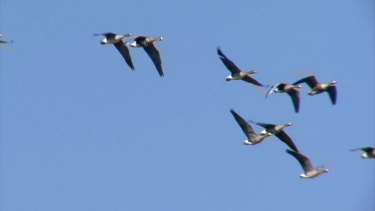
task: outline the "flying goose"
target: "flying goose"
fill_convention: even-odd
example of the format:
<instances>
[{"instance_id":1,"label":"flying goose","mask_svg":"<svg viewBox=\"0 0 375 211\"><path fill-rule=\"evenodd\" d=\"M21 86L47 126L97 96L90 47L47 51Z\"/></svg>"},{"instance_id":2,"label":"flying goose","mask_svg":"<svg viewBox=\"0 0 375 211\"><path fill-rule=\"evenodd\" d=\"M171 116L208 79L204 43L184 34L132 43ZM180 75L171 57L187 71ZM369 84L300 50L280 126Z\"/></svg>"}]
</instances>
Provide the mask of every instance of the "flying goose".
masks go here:
<instances>
[{"instance_id":1,"label":"flying goose","mask_svg":"<svg viewBox=\"0 0 375 211\"><path fill-rule=\"evenodd\" d=\"M360 150L364 152L361 156L363 158L368 158L366 159L375 158L375 148L371 147L360 147L362 148L353 149L350 151L355 151Z\"/></svg>"},{"instance_id":2,"label":"flying goose","mask_svg":"<svg viewBox=\"0 0 375 211\"><path fill-rule=\"evenodd\" d=\"M165 40L161 37L155 37L157 38L142 36L137 36L130 44L130 46L136 48L136 47L141 48L143 48L149 56L153 62L160 76L160 77L164 76L162 66L162 64L159 52L154 45L153 42L157 41L161 41Z\"/></svg>"},{"instance_id":3,"label":"flying goose","mask_svg":"<svg viewBox=\"0 0 375 211\"><path fill-rule=\"evenodd\" d=\"M243 71L238 68L234 63L223 54L220 47L217 48L217 53L219 56L219 57L223 63L231 73L226 79L226 81L237 80L242 80L255 85L259 86L263 86L263 85L254 79L249 76L250 74L254 74L258 72L253 70L251 71Z\"/></svg>"},{"instance_id":4,"label":"flying goose","mask_svg":"<svg viewBox=\"0 0 375 211\"><path fill-rule=\"evenodd\" d=\"M277 125L265 123L256 122L250 121L264 128L266 129L264 130L259 133L260 135L264 135L269 133L276 136L277 137L283 142L288 145L291 149L297 152L298 152L298 150L291 138L287 135L283 129L292 125L292 123L283 124L281 125Z\"/></svg>"},{"instance_id":5,"label":"flying goose","mask_svg":"<svg viewBox=\"0 0 375 211\"><path fill-rule=\"evenodd\" d=\"M10 41L0 40L0 44L4 44L13 43L13 40ZM0 34L0 38L4 37L2 36L4 35Z\"/></svg>"},{"instance_id":6,"label":"flying goose","mask_svg":"<svg viewBox=\"0 0 375 211\"><path fill-rule=\"evenodd\" d=\"M297 88L301 88L301 86L299 85L295 85L284 83L277 83L270 88L266 95L266 99L270 94L275 93L286 93L291 97L293 104L295 112L298 113L299 111L300 100L299 96L299 92Z\"/></svg>"},{"instance_id":7,"label":"flying goose","mask_svg":"<svg viewBox=\"0 0 375 211\"><path fill-rule=\"evenodd\" d=\"M300 178L314 178L320 175L321 174L329 172L329 168L328 170L325 166L319 166L315 168L313 166L309 159L309 158L298 152L297 152L287 149L286 152L296 158L302 167L304 171L305 172L300 175Z\"/></svg>"},{"instance_id":8,"label":"flying goose","mask_svg":"<svg viewBox=\"0 0 375 211\"><path fill-rule=\"evenodd\" d=\"M244 119L232 109L230 111L237 122L248 139L243 142L243 144L248 145L253 145L258 144L264 140L267 137L272 135L271 133L257 134L255 132L247 121Z\"/></svg>"},{"instance_id":9,"label":"flying goose","mask_svg":"<svg viewBox=\"0 0 375 211\"><path fill-rule=\"evenodd\" d=\"M295 85L306 82L308 84L311 89L311 91L307 94L311 96L322 93L326 91L329 95L332 104L336 104L337 94L336 85L335 87L336 81L334 81L327 83L319 83L315 77L316 76L310 76L303 78L292 84Z\"/></svg>"},{"instance_id":10,"label":"flying goose","mask_svg":"<svg viewBox=\"0 0 375 211\"><path fill-rule=\"evenodd\" d=\"M116 34L109 32L105 33L95 34L93 35L96 36L102 35L106 37L104 39L100 41L100 44L104 45L109 44L113 44L120 53L125 60L125 61L132 70L135 70L135 68L131 59L130 53L128 47L126 47L126 46L122 40L123 39L131 36L131 33L126 34L124 35Z\"/></svg>"}]
</instances>

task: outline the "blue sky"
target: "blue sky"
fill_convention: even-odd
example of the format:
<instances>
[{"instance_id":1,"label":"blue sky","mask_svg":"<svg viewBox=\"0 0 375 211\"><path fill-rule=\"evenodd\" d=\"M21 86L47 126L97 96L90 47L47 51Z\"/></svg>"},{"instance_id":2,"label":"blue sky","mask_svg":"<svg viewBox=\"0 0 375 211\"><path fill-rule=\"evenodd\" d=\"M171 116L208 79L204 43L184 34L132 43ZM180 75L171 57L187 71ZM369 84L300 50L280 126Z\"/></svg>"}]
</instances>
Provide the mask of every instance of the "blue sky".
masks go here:
<instances>
[{"instance_id":1,"label":"blue sky","mask_svg":"<svg viewBox=\"0 0 375 211\"><path fill-rule=\"evenodd\" d=\"M374 80L375 58L374 1L322 1L201 1L197 2L164 0L154 1L74 1L40 1L1 0L0 5L0 33L15 41L8 48L0 48L1 88L1 142L0 209L6 211L29 210L45 211L88 210L280 210L310 210L373 211L375 207L375 160L362 160L359 152L348 152L353 148L375 145L374 120ZM307 96L308 87L303 83L300 113L295 114L289 97L284 94L274 94L265 100L265 90L241 81L224 81L229 73L216 54L217 46L242 69L260 71L254 77L262 83L271 85L282 81L291 83L312 73L322 82L337 81L338 95L337 105L332 106L327 95ZM301 168L295 159L286 153L287 146L273 136L257 146L243 146L245 136L229 112L231 107L248 120L280 124L290 122L294 124L286 130L302 153L308 156L315 165L330 163L331 172L312 180L300 179ZM167 40L155 44L162 54L165 76L160 78L150 59L142 49L130 49L136 69L133 73L113 46L99 45L100 38L91 35L102 32L131 33L135 35L162 36ZM256 131L262 130L257 126L253 126Z\"/></svg>"}]
</instances>

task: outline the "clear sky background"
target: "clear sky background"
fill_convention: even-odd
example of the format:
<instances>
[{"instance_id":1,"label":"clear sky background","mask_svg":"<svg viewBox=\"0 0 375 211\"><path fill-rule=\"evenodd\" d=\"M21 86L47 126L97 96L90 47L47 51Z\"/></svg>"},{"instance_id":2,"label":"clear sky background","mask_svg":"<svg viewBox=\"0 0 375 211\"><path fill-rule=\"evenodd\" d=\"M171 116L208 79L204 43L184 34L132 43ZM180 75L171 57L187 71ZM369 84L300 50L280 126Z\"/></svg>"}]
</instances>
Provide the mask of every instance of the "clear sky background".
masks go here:
<instances>
[{"instance_id":1,"label":"clear sky background","mask_svg":"<svg viewBox=\"0 0 375 211\"><path fill-rule=\"evenodd\" d=\"M375 5L373 0L261 1L178 1L174 0L142 1L100 1L0 0L1 33L15 41L8 48L0 48L1 76L1 152L0 205L1 211L134 210L233 210L282 211L305 210L375 211L375 160L360 159L360 152L348 152L353 148L375 145L374 121L375 19ZM253 77L262 83L271 85L282 81L291 83L313 73L321 82L337 81L338 95L337 105L332 106L326 93L312 97L307 95L309 88L302 83L300 113L294 113L290 98L284 94L274 94L265 100L265 90L241 81L224 81L229 73L216 54L217 46L242 69L260 71ZM280 124L290 122L295 125L284 130L290 135L301 152L310 157L314 165L330 164L331 172L311 180L299 179L302 169L297 161L285 152L288 147L273 136L255 147L241 144L246 138L230 113L231 107L246 119L262 122ZM143 49L130 49L136 69L133 73L113 46L102 46L99 42L102 38L91 35L102 32L154 36L163 36L167 40L155 44L162 54L165 76L161 78ZM262 128L252 125L257 132Z\"/></svg>"}]
</instances>

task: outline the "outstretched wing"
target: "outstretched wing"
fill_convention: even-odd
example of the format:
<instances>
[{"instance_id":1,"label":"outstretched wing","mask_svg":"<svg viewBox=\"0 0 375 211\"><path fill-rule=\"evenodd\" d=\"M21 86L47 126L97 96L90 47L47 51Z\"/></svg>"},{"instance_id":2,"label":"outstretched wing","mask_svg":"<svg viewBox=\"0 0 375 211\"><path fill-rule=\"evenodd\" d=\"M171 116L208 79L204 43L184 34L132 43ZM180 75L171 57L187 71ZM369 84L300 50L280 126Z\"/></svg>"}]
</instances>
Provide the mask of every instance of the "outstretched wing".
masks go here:
<instances>
[{"instance_id":1,"label":"outstretched wing","mask_svg":"<svg viewBox=\"0 0 375 211\"><path fill-rule=\"evenodd\" d=\"M375 148L371 147L363 147L359 148L349 150L351 151L354 151L361 150L367 153L372 153L375 149Z\"/></svg>"},{"instance_id":2,"label":"outstretched wing","mask_svg":"<svg viewBox=\"0 0 375 211\"><path fill-rule=\"evenodd\" d=\"M330 99L333 105L337 104L336 103L337 95L337 91L336 86L329 86L326 91L328 92Z\"/></svg>"},{"instance_id":3,"label":"outstretched wing","mask_svg":"<svg viewBox=\"0 0 375 211\"><path fill-rule=\"evenodd\" d=\"M219 57L223 63L231 73L238 73L242 71L229 59L223 54L219 46L217 49L217 53L219 56ZM251 81L250 83L252 83Z\"/></svg>"},{"instance_id":4,"label":"outstretched wing","mask_svg":"<svg viewBox=\"0 0 375 211\"><path fill-rule=\"evenodd\" d=\"M264 86L256 80L250 77L251 76L247 76L242 79L242 80L255 85L260 86Z\"/></svg>"},{"instance_id":5,"label":"outstretched wing","mask_svg":"<svg viewBox=\"0 0 375 211\"><path fill-rule=\"evenodd\" d=\"M266 123L256 122L250 121L253 123L266 129L270 129L275 127L277 125Z\"/></svg>"},{"instance_id":6,"label":"outstretched wing","mask_svg":"<svg viewBox=\"0 0 375 211\"><path fill-rule=\"evenodd\" d=\"M279 139L290 147L293 151L298 152L298 150L296 146L290 137L282 130L281 131L275 134L275 136L279 138Z\"/></svg>"},{"instance_id":7,"label":"outstretched wing","mask_svg":"<svg viewBox=\"0 0 375 211\"><path fill-rule=\"evenodd\" d=\"M309 159L305 156L298 152L297 152L287 149L286 152L296 158L302 167L305 173L306 173L313 170L314 169Z\"/></svg>"},{"instance_id":8,"label":"outstretched wing","mask_svg":"<svg viewBox=\"0 0 375 211\"><path fill-rule=\"evenodd\" d=\"M367 153L374 153L375 148L371 147L364 147L362 148L361 149L361 150Z\"/></svg>"},{"instance_id":9,"label":"outstretched wing","mask_svg":"<svg viewBox=\"0 0 375 211\"><path fill-rule=\"evenodd\" d=\"M318 82L315 77L316 76L310 76L303 78L292 84L294 85L301 84L299 83L304 83L304 82L308 84L311 89L315 87L318 83Z\"/></svg>"},{"instance_id":10,"label":"outstretched wing","mask_svg":"<svg viewBox=\"0 0 375 211\"><path fill-rule=\"evenodd\" d=\"M132 61L128 47L127 48L121 39L120 41L114 44L114 45L116 48L120 53L125 60L129 67L133 70L135 70L135 68Z\"/></svg>"},{"instance_id":11,"label":"outstretched wing","mask_svg":"<svg viewBox=\"0 0 375 211\"><path fill-rule=\"evenodd\" d=\"M293 88L294 89L292 89L286 93L291 97L295 111L297 114L299 111L300 99L299 95L299 91Z\"/></svg>"},{"instance_id":12,"label":"outstretched wing","mask_svg":"<svg viewBox=\"0 0 375 211\"><path fill-rule=\"evenodd\" d=\"M107 33L98 33L93 35L96 36L100 36L100 35L108 37L112 37L116 36L116 34L109 32L105 32Z\"/></svg>"},{"instance_id":13,"label":"outstretched wing","mask_svg":"<svg viewBox=\"0 0 375 211\"><path fill-rule=\"evenodd\" d=\"M238 114L232 109L230 111L240 127L241 127L242 130L247 137L250 137L256 133L254 131L248 122Z\"/></svg>"},{"instance_id":14,"label":"outstretched wing","mask_svg":"<svg viewBox=\"0 0 375 211\"><path fill-rule=\"evenodd\" d=\"M153 62L160 76L160 77L164 76L162 66L162 64L159 51L157 50L155 46L152 43L146 47L144 47L144 49L147 53Z\"/></svg>"}]
</instances>

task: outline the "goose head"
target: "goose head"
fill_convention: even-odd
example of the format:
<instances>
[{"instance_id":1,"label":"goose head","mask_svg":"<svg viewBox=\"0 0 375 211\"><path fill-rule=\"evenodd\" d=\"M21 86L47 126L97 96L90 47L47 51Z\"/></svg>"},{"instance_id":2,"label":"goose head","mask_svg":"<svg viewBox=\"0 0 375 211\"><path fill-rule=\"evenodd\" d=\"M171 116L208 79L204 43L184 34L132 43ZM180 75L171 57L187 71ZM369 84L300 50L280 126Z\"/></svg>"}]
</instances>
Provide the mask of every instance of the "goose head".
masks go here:
<instances>
[{"instance_id":1,"label":"goose head","mask_svg":"<svg viewBox=\"0 0 375 211\"><path fill-rule=\"evenodd\" d=\"M329 172L329 170L326 166L328 165L324 165L322 166L318 166L316 169L321 173L325 173Z\"/></svg>"},{"instance_id":2,"label":"goose head","mask_svg":"<svg viewBox=\"0 0 375 211\"><path fill-rule=\"evenodd\" d=\"M329 84L333 85L337 83L337 81L333 81Z\"/></svg>"},{"instance_id":3,"label":"goose head","mask_svg":"<svg viewBox=\"0 0 375 211\"><path fill-rule=\"evenodd\" d=\"M287 123L284 125L284 127L288 127L294 125L291 123Z\"/></svg>"},{"instance_id":4,"label":"goose head","mask_svg":"<svg viewBox=\"0 0 375 211\"><path fill-rule=\"evenodd\" d=\"M329 171L329 169L325 168L321 169L318 171L323 174L324 173L330 172Z\"/></svg>"}]
</instances>

